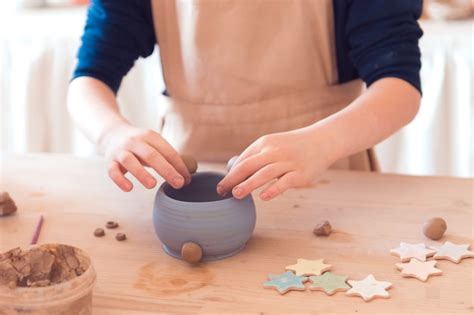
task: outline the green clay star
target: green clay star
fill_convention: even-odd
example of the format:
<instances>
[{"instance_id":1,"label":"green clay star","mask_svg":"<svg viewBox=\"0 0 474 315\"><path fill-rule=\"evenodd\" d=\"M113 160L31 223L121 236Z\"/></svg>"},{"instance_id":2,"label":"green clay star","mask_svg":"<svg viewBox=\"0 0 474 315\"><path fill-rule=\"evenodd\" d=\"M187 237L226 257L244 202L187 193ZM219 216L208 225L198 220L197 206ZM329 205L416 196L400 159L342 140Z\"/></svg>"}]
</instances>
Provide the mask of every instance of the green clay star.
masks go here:
<instances>
[{"instance_id":1,"label":"green clay star","mask_svg":"<svg viewBox=\"0 0 474 315\"><path fill-rule=\"evenodd\" d=\"M300 276L296 276L291 270L281 274L276 275L270 274L269 277L270 280L264 283L264 288L273 288L277 290L280 294L284 294L291 290L298 290L302 291L306 289L305 288L304 282L308 281L308 277Z\"/></svg>"},{"instance_id":2,"label":"green clay star","mask_svg":"<svg viewBox=\"0 0 474 315\"><path fill-rule=\"evenodd\" d=\"M310 290L317 290L324 291L327 295L332 295L339 291L347 291L350 287L346 282L348 276L342 276L336 275L330 272L327 272L320 276L312 276L309 278L311 282Z\"/></svg>"}]
</instances>

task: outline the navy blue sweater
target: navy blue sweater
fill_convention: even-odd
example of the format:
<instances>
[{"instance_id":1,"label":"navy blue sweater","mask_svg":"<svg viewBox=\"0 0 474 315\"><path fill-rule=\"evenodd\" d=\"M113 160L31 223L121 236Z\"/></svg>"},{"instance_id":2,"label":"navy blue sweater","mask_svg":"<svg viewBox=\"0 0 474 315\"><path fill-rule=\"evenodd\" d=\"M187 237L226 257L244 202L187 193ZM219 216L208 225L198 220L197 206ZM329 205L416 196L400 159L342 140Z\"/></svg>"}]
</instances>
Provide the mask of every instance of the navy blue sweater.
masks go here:
<instances>
[{"instance_id":1,"label":"navy blue sweater","mask_svg":"<svg viewBox=\"0 0 474 315\"><path fill-rule=\"evenodd\" d=\"M421 92L421 88L419 72L421 65L418 41L423 34L417 22L422 10L422 0L334 0L334 5L336 46L339 81L343 83L358 78L364 80L368 86L377 80L386 77L396 77L407 81ZM116 93L123 78L139 57L147 57L152 53L157 42L154 31L151 4L150 0L93 0L89 8L82 44L78 53L78 63L72 77L89 76L98 79L106 84Z\"/></svg>"}]
</instances>

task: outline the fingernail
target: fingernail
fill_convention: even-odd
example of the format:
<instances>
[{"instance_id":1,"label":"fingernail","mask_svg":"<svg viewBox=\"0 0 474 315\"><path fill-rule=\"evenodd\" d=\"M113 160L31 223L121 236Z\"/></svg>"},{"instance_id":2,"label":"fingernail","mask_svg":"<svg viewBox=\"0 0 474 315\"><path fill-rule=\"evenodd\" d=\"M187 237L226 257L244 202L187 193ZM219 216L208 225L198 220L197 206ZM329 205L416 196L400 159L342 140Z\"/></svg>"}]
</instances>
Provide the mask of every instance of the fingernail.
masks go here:
<instances>
[{"instance_id":1,"label":"fingernail","mask_svg":"<svg viewBox=\"0 0 474 315\"><path fill-rule=\"evenodd\" d=\"M151 187L153 187L155 184L156 183L154 179L148 179L147 181L147 185Z\"/></svg>"},{"instance_id":2,"label":"fingernail","mask_svg":"<svg viewBox=\"0 0 474 315\"><path fill-rule=\"evenodd\" d=\"M260 196L261 199L265 201L269 199L270 197L271 196L267 193L262 193Z\"/></svg>"},{"instance_id":3,"label":"fingernail","mask_svg":"<svg viewBox=\"0 0 474 315\"><path fill-rule=\"evenodd\" d=\"M243 192L243 190L239 187L235 187L233 190L233 195L236 197L241 197L241 196Z\"/></svg>"},{"instance_id":4,"label":"fingernail","mask_svg":"<svg viewBox=\"0 0 474 315\"><path fill-rule=\"evenodd\" d=\"M175 177L173 180L173 184L177 187L181 187L184 183L184 178L179 176Z\"/></svg>"},{"instance_id":5,"label":"fingernail","mask_svg":"<svg viewBox=\"0 0 474 315\"><path fill-rule=\"evenodd\" d=\"M191 177L186 177L185 181L185 185L189 185L191 182Z\"/></svg>"},{"instance_id":6,"label":"fingernail","mask_svg":"<svg viewBox=\"0 0 474 315\"><path fill-rule=\"evenodd\" d=\"M219 195L224 196L226 195L226 191L224 189L221 185L217 185L216 190Z\"/></svg>"}]
</instances>

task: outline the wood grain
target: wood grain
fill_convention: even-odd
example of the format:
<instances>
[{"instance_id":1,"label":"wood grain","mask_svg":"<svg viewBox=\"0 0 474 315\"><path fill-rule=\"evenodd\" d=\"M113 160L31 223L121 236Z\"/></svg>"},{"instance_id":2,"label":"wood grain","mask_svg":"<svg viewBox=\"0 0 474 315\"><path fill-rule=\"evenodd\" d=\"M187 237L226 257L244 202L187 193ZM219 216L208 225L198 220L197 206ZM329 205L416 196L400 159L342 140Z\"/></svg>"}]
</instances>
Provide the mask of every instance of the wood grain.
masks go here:
<instances>
[{"instance_id":1,"label":"wood grain","mask_svg":"<svg viewBox=\"0 0 474 315\"><path fill-rule=\"evenodd\" d=\"M472 179L416 177L337 171L327 171L313 187L289 191L282 197L270 202L256 201L258 218L255 234L241 254L231 258L194 267L165 255L154 233L151 219L154 190L147 190L137 185L131 193L123 193L107 179L106 164L101 159L84 159L58 155L0 155L0 190L8 190L20 209L15 215L0 219L0 251L28 243L39 215L45 216L39 243L59 242L78 246L90 254L98 274L98 281L94 291L94 314L140 314L186 312L311 313L440 313L473 313L473 273L474 259L465 259L459 264L439 260L437 267L444 271L442 276L430 278L426 283L402 277L394 264L400 261L389 252L401 242L435 244L446 241L473 244L473 202L474 184ZM348 275L350 279L359 280L371 273L379 280L392 282L391 298L367 303L356 297L346 297L342 292L330 297L318 291L290 292L283 296L262 286L268 273L281 273L287 265L294 264L297 258L315 259L324 258L334 273ZM423 221L436 216L444 218L449 226L446 235L438 242L425 238L422 232ZM313 227L322 220L329 220L335 231L328 237L318 238L312 234ZM121 226L115 230L106 230L106 237L94 238L93 231L109 220L117 220ZM128 239L122 243L114 240L115 232L126 232ZM205 165L202 169L225 169L222 165Z\"/></svg>"}]
</instances>

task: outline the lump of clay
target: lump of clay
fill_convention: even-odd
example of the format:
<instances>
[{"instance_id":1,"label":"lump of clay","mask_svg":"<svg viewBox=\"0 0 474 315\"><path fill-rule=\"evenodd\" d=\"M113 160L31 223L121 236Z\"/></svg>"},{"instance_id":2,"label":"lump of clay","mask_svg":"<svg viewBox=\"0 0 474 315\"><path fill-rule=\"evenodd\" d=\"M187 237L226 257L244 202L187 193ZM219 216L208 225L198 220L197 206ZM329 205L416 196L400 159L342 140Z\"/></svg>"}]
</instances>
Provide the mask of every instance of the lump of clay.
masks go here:
<instances>
[{"instance_id":1,"label":"lump of clay","mask_svg":"<svg viewBox=\"0 0 474 315\"><path fill-rule=\"evenodd\" d=\"M424 235L430 239L434 240L438 240L443 237L444 234L447 228L447 225L444 219L437 217L436 218L432 218L425 222L423 226L423 231Z\"/></svg>"},{"instance_id":2,"label":"lump of clay","mask_svg":"<svg viewBox=\"0 0 474 315\"><path fill-rule=\"evenodd\" d=\"M9 215L13 213L17 210L17 208L13 200L8 193L9 192L0 192L0 217Z\"/></svg>"},{"instance_id":3,"label":"lump of clay","mask_svg":"<svg viewBox=\"0 0 474 315\"><path fill-rule=\"evenodd\" d=\"M0 255L0 286L4 285L11 288L20 287L39 287L48 286L61 283L75 278L81 275L89 266L89 262L83 257L77 253L75 248L65 245L43 245L26 250L16 248Z\"/></svg>"},{"instance_id":4,"label":"lump of clay","mask_svg":"<svg viewBox=\"0 0 474 315\"><path fill-rule=\"evenodd\" d=\"M324 221L315 226L313 233L317 236L329 236L331 232L332 228L329 222L330 221Z\"/></svg>"},{"instance_id":5,"label":"lump of clay","mask_svg":"<svg viewBox=\"0 0 474 315\"><path fill-rule=\"evenodd\" d=\"M196 173L198 166L197 160L193 157L189 155L182 155L181 157L189 172L192 174Z\"/></svg>"},{"instance_id":6,"label":"lump of clay","mask_svg":"<svg viewBox=\"0 0 474 315\"><path fill-rule=\"evenodd\" d=\"M201 260L202 256L202 251L201 247L197 244L192 242L188 242L184 244L183 244L181 252L182 259L191 264L195 264L199 262Z\"/></svg>"}]
</instances>

